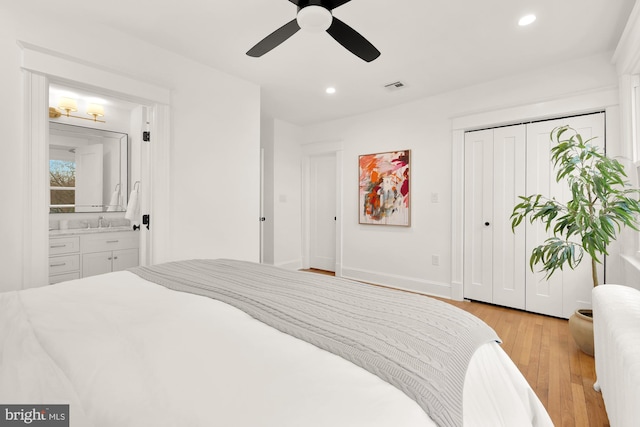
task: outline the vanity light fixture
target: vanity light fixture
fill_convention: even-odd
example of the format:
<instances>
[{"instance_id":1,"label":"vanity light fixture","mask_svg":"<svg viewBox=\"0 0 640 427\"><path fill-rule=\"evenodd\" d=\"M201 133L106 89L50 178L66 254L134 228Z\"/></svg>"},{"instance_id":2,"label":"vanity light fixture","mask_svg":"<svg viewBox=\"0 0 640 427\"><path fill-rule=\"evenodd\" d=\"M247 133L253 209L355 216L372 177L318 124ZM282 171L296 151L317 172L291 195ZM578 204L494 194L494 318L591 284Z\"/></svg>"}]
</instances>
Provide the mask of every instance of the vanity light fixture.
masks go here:
<instances>
[{"instance_id":1,"label":"vanity light fixture","mask_svg":"<svg viewBox=\"0 0 640 427\"><path fill-rule=\"evenodd\" d=\"M62 97L59 101L57 109L53 107L49 107L49 118L58 118L64 115L67 117L71 117L86 120L90 120L96 122L107 123L102 120L98 120L98 117L104 117L104 108L102 105L93 103L88 105L86 113L93 117L91 118L83 117L69 114L72 112L78 112L77 102L74 98Z\"/></svg>"},{"instance_id":2,"label":"vanity light fixture","mask_svg":"<svg viewBox=\"0 0 640 427\"><path fill-rule=\"evenodd\" d=\"M93 116L93 121L98 121L96 117L103 117L104 115L104 108L102 105L96 104L89 104L87 110L87 114Z\"/></svg>"},{"instance_id":3,"label":"vanity light fixture","mask_svg":"<svg viewBox=\"0 0 640 427\"><path fill-rule=\"evenodd\" d=\"M70 112L76 112L78 111L77 106L77 102L76 100L71 98L64 97L60 99L58 106L60 110L66 111L66 116L70 118Z\"/></svg>"}]
</instances>

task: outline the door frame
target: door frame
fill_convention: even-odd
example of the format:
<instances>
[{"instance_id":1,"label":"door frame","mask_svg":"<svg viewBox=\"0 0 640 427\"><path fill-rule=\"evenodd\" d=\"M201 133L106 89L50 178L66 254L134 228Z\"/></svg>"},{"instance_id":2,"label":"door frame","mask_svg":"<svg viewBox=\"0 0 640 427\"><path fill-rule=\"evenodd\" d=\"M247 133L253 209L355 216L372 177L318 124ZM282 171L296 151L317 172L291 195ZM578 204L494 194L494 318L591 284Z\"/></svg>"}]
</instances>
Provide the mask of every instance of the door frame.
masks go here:
<instances>
[{"instance_id":1,"label":"door frame","mask_svg":"<svg viewBox=\"0 0 640 427\"><path fill-rule=\"evenodd\" d=\"M48 242L49 210L47 205L48 179L47 173L49 130L48 108L49 104L49 83L54 82L89 90L93 92L145 105L152 109L154 141L151 152L151 182L157 188L168 189L170 181L169 168L169 116L170 90L108 71L102 67L24 42L17 42L22 52L22 65L24 97L23 161L24 171L22 182L23 208L24 213L22 257L23 261L22 288L45 286L48 282ZM170 245L168 233L163 236L153 232L149 239L142 239L141 244L145 245L151 261L156 262L165 258ZM154 213L154 227L169 221L169 192L162 191L152 197L152 209Z\"/></svg>"},{"instance_id":2,"label":"door frame","mask_svg":"<svg viewBox=\"0 0 640 427\"><path fill-rule=\"evenodd\" d=\"M597 111L605 111L606 115L605 129L607 141L615 141L620 129L619 98L619 91L615 88L609 88L582 94L509 108L492 110L452 118L452 192L451 269L451 298L455 300L463 300L464 252L464 184L465 178L464 155L464 132L521 123L551 119L564 116L577 115Z\"/></svg>"},{"instance_id":3,"label":"door frame","mask_svg":"<svg viewBox=\"0 0 640 427\"><path fill-rule=\"evenodd\" d=\"M336 164L336 247L335 277L341 277L343 262L342 258L343 236L343 207L342 203L343 187L343 148L341 140L336 140L306 144L302 146L302 267L307 270L310 266L311 222L311 215L310 211L311 201L310 164L311 157L321 155L328 155L335 154Z\"/></svg>"}]
</instances>

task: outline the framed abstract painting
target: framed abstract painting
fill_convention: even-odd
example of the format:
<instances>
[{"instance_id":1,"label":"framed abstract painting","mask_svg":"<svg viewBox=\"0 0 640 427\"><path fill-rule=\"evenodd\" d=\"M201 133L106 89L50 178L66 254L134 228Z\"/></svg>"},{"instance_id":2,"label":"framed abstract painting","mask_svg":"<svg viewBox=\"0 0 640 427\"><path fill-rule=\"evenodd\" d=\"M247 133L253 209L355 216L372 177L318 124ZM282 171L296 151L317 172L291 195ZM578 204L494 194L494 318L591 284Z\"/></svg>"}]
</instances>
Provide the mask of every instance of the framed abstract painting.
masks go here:
<instances>
[{"instance_id":1,"label":"framed abstract painting","mask_svg":"<svg viewBox=\"0 0 640 427\"><path fill-rule=\"evenodd\" d=\"M400 226L410 226L410 150L406 150L363 155L359 155L359 224L391 225Z\"/></svg>"}]
</instances>

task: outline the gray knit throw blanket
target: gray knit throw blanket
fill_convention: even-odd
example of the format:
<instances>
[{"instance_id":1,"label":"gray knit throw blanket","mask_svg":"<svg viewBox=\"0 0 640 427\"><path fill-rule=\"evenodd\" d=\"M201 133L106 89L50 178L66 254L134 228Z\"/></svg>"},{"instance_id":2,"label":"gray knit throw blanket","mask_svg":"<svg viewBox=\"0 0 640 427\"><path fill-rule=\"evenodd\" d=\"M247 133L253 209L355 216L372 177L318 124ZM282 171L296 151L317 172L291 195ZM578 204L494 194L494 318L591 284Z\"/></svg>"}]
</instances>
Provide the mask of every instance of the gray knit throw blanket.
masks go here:
<instances>
[{"instance_id":1,"label":"gray knit throw blanket","mask_svg":"<svg viewBox=\"0 0 640 427\"><path fill-rule=\"evenodd\" d=\"M378 376L399 389L418 403L439 426L462 426L463 387L468 364L476 349L481 345L490 341L500 341L494 330L473 315L443 302L424 296L323 275L285 270L276 267L234 260L190 260L136 268L129 270L147 280L177 291L182 291L212 298L236 307L258 320L283 332L340 356Z\"/></svg>"}]
</instances>

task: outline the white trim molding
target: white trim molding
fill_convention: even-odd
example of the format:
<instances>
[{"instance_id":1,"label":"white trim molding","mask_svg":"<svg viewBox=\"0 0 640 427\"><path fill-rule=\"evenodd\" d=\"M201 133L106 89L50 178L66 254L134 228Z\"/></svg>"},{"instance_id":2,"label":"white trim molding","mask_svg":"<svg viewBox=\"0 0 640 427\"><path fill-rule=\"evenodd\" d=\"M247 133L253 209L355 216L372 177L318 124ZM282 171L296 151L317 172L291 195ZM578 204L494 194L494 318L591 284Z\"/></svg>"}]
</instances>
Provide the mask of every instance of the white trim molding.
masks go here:
<instances>
[{"instance_id":1,"label":"white trim molding","mask_svg":"<svg viewBox=\"0 0 640 427\"><path fill-rule=\"evenodd\" d=\"M640 72L640 3L636 2L629 17L622 35L619 41L613 56L612 61L616 66L619 75L632 74Z\"/></svg>"},{"instance_id":2,"label":"white trim molding","mask_svg":"<svg viewBox=\"0 0 640 427\"><path fill-rule=\"evenodd\" d=\"M48 227L49 223L48 214L48 169L47 164L49 159L48 150L49 129L48 122L48 96L49 82L45 76L24 71L23 76L25 98L24 139L23 149L24 169L24 175L22 192L24 196L23 245L23 262L22 289L48 285Z\"/></svg>"},{"instance_id":3,"label":"white trim molding","mask_svg":"<svg viewBox=\"0 0 640 427\"><path fill-rule=\"evenodd\" d=\"M22 68L38 74L46 75L50 78L62 82L70 82L77 87L87 87L100 88L110 92L119 93L119 98L131 101L139 101L144 100L148 103L170 104L170 90L121 74L116 71L107 69L99 64L95 64L22 41L18 41L18 45L22 48Z\"/></svg>"}]
</instances>

